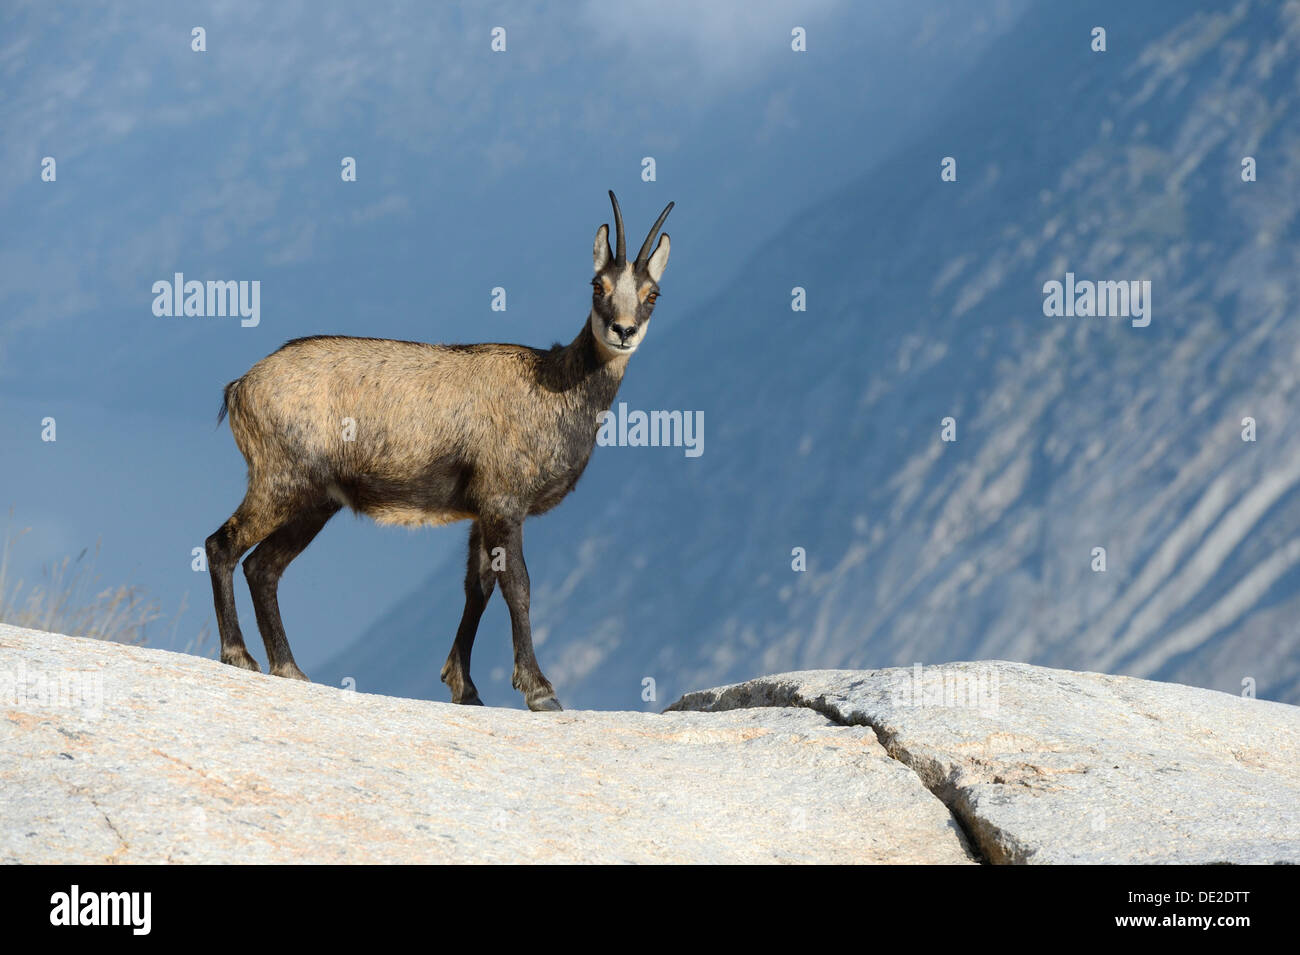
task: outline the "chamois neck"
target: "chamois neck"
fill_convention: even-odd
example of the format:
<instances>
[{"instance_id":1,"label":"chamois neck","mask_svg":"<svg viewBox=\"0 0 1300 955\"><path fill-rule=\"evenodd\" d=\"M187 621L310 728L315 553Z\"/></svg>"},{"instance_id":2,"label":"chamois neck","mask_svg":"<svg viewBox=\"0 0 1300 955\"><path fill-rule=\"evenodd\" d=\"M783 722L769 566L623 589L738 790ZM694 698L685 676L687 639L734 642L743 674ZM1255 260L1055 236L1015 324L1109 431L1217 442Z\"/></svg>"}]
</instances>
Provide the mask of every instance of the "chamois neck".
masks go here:
<instances>
[{"instance_id":1,"label":"chamois neck","mask_svg":"<svg viewBox=\"0 0 1300 955\"><path fill-rule=\"evenodd\" d=\"M613 354L600 346L591 330L589 316L581 331L569 345L561 347L557 345L547 356L543 373L543 383L551 390L562 392L579 391L590 395L596 403L604 402L605 408L613 400L626 369L629 356Z\"/></svg>"}]
</instances>

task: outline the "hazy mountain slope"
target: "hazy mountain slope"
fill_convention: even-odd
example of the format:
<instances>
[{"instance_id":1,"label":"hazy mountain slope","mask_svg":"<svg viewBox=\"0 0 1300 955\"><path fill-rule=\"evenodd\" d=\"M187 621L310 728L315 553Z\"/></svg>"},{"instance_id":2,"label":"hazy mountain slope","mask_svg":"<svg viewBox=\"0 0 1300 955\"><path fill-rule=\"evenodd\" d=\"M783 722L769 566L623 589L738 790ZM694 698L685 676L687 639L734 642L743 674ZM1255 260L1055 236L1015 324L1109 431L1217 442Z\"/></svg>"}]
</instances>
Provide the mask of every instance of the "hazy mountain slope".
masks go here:
<instances>
[{"instance_id":1,"label":"hazy mountain slope","mask_svg":"<svg viewBox=\"0 0 1300 955\"><path fill-rule=\"evenodd\" d=\"M640 707L643 677L657 680L659 702L687 689L779 670L994 658L1125 673L1234 690L1251 677L1264 697L1300 701L1300 435L1293 426L1300 333L1297 329L1300 13L1296 5L1240 3L1227 13L1197 13L1180 4L1099 4L1084 13L1046 5L1031 12L953 94L951 114L935 117L934 131L824 205L801 214L703 309L642 347L620 397L633 408L703 409L706 445L699 459L670 448L601 448L571 500L525 531L540 659L567 706ZM445 567L316 678L356 677L359 689L443 698L437 675L459 616L461 567ZM1068 272L1093 280L1151 280L1152 324L1136 329L1124 318L1045 318L1042 285ZM508 634L500 601L481 631L475 677L489 702L518 703L508 684ZM958 182L939 182L941 157L958 158ZM1109 52L1091 53L1089 31L1106 25ZM808 288L808 312L790 312L790 289ZM1241 157L1258 160L1259 182L1241 182ZM940 420L955 417L959 440L940 442ZM807 548L808 572L791 571L791 548ZM1243 416L1258 420L1259 441L1241 441ZM670 264L661 309L689 307L673 298ZM1091 570L1091 549L1107 548L1107 572ZM674 257L690 256L689 236L675 236Z\"/></svg>"}]
</instances>

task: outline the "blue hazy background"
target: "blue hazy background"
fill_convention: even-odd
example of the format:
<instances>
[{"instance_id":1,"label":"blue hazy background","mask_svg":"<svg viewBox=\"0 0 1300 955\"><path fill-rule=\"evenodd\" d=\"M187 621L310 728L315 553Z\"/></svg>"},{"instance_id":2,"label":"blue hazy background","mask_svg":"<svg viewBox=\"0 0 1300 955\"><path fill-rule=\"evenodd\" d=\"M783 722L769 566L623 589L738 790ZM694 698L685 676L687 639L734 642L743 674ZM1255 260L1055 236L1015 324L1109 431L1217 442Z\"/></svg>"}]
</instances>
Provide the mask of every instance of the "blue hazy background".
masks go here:
<instances>
[{"instance_id":1,"label":"blue hazy background","mask_svg":"<svg viewBox=\"0 0 1300 955\"><path fill-rule=\"evenodd\" d=\"M439 341L568 342L586 319L591 240L617 190L634 244L669 199L673 253L653 327L619 395L633 407L704 409L707 452L697 463L670 449L599 449L573 497L526 531L541 662L567 704L654 708L685 688L797 666L878 666L991 656L1176 679L1237 691L1243 677L1259 679L1261 695L1296 698L1297 486L1293 432L1297 81L1296 11L1278 4L1100 3L1085 9L1009 0L664 3L5 5L0 36L0 499L27 534L14 558L21 577L100 540L103 581L140 585L170 613L187 601L179 642L212 621L207 575L191 570L191 554L240 501L245 467L226 428L214 425L221 386L289 338L326 332ZM404 533L340 515L284 577L280 604L299 663L317 680L445 699L436 678L459 616L464 526ZM1153 278L1154 325L1044 319L1040 286L1069 269L1098 278ZM154 317L152 283L180 271L188 278L261 280L261 320ZM513 706L504 607L494 601L476 648L476 679L488 702ZM1251 412L1269 422L1268 441L1243 451L1235 422ZM263 655L244 593L239 608L251 651ZM1249 152L1267 173L1245 186L1238 163ZM941 417L962 422L956 446L937 442ZM1112 552L1106 576L1088 567L1096 544ZM790 312L792 286L809 288L809 312ZM957 155L959 182L941 183L939 161ZM808 574L790 571L793 546L809 550ZM1107 52L1089 50L1092 26L1108 28ZM341 157L356 157L358 182L340 181ZM40 181L41 157L57 159L58 182ZM57 418L58 442L40 441L43 417ZM192 27L205 27L207 52L190 51ZM790 50L794 26L807 29L807 53ZM507 29L507 52L491 52L492 28ZM492 287L507 289L508 310L490 310ZM641 181L644 156L655 157L657 181ZM631 480L636 505L610 503ZM641 698L646 675L658 681L658 700Z\"/></svg>"},{"instance_id":2,"label":"blue hazy background","mask_svg":"<svg viewBox=\"0 0 1300 955\"><path fill-rule=\"evenodd\" d=\"M221 387L287 339L320 332L455 342L497 340L545 346L574 336L586 315L592 236L610 217L607 188L621 193L631 231L644 230L669 199L679 203L669 227L679 242L657 329L679 320L718 293L759 239L882 155L1008 17L1006 4L979 4L955 22L898 0L861 9L847 3L605 4L158 4L113 5L7 4L0 36L0 126L4 177L0 190L0 393L4 457L0 501L29 532L15 557L17 573L31 581L45 564L103 540L99 569L105 581L141 584L170 611L189 592L191 631L211 617L207 575L192 573L190 552L227 517L242 496L244 464L226 428L214 427ZM335 521L285 581L282 599L305 668L355 639L389 603L413 589L446 552L463 548L461 529L407 534L347 518ZM255 329L229 319L159 319L152 314L152 283L180 271L199 279L260 279L263 317ZM814 31L813 55L802 60L789 52L793 24ZM39 181L42 157L57 159L57 183ZM56 418L58 442L40 442L40 420ZM343 156L359 162L356 183L340 180ZM190 51L194 26L207 29L207 53ZM640 181L644 156L657 159L658 181ZM489 309L495 286L508 290L507 312ZM489 49L495 26L507 28L507 52Z\"/></svg>"}]
</instances>

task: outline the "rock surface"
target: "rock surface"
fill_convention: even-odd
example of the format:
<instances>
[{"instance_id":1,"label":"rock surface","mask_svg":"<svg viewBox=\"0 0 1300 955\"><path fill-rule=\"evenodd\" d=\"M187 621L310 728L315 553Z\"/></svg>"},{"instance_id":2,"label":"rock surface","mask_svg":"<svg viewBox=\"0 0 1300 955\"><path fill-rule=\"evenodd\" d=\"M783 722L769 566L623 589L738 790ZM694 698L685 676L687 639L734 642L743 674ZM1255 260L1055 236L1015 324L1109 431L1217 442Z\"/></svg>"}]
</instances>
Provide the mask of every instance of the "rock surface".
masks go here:
<instances>
[{"instance_id":1,"label":"rock surface","mask_svg":"<svg viewBox=\"0 0 1300 955\"><path fill-rule=\"evenodd\" d=\"M0 626L0 862L569 862L1236 863L1300 862L1300 708L1171 684L1005 663L954 664L924 669L798 672L689 694L662 714L605 711L544 714L383 697L253 674L196 657Z\"/></svg>"},{"instance_id":2,"label":"rock surface","mask_svg":"<svg viewBox=\"0 0 1300 955\"><path fill-rule=\"evenodd\" d=\"M381 697L252 674L196 657L0 627L0 863L312 862L904 862L965 863L973 860L950 813L910 769L888 756L869 727L845 727L805 708L755 709L726 714L598 712L540 714Z\"/></svg>"},{"instance_id":3,"label":"rock surface","mask_svg":"<svg viewBox=\"0 0 1300 955\"><path fill-rule=\"evenodd\" d=\"M1300 708L1179 685L999 662L871 671L809 671L780 675L687 695L669 709L719 712L751 707L806 707L844 725L872 727L889 753L910 767L953 810L984 860L999 863L1300 863Z\"/></svg>"}]
</instances>

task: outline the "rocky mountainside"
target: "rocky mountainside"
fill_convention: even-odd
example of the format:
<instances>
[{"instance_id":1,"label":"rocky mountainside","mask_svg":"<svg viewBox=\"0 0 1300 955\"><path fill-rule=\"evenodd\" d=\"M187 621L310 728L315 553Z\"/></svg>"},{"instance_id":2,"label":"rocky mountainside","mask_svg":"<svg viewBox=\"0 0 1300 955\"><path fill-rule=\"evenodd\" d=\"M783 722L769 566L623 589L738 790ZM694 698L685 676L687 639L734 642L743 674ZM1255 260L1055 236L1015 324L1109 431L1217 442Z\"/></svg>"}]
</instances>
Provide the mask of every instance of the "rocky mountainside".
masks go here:
<instances>
[{"instance_id":1,"label":"rocky mountainside","mask_svg":"<svg viewBox=\"0 0 1300 955\"><path fill-rule=\"evenodd\" d=\"M1187 687L1005 663L959 664L927 670L799 672L687 695L666 713L576 712L540 714L383 697L254 674L183 654L129 647L0 626L0 863L321 862L787 862L791 863L1300 862L1300 708Z\"/></svg>"},{"instance_id":2,"label":"rocky mountainside","mask_svg":"<svg viewBox=\"0 0 1300 955\"><path fill-rule=\"evenodd\" d=\"M1209 12L1180 3L1037 4L951 95L951 112L934 117L934 129L819 207L804 210L707 304L674 302L669 267L661 308L692 308L693 316L643 344L619 398L631 408L704 411L704 454L690 458L682 448L604 447L566 505L525 529L539 657L566 705L653 709L689 689L784 670L994 658L1155 678L1300 702L1300 432L1293 427L1298 387L1300 272L1300 7L1244 0ZM457 559L390 611L349 651L312 673L320 680L354 678L360 690L445 699L437 677L459 618L463 572ZM1150 281L1150 321L1044 315L1045 282ZM512 703L507 623L498 600L475 649L479 688L489 702ZM674 261L691 256L689 237L674 235ZM791 312L793 287L807 289L807 312ZM1105 53L1089 48L1097 24L1108 29ZM940 181L942 158L956 159L956 182ZM792 570L794 548L806 550L807 572ZM1257 181L1243 181L1243 158L1254 159ZM943 419L953 418L956 441L942 441ZM1242 441L1248 416L1258 439Z\"/></svg>"}]
</instances>

